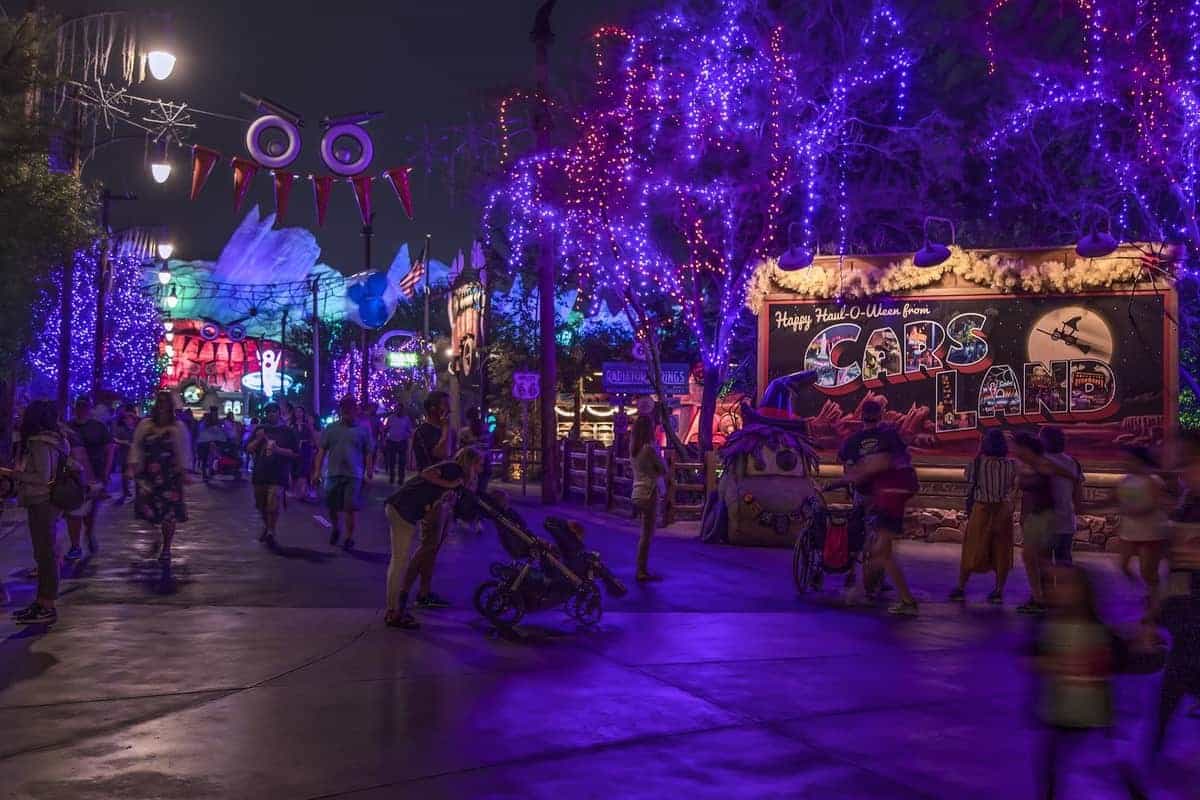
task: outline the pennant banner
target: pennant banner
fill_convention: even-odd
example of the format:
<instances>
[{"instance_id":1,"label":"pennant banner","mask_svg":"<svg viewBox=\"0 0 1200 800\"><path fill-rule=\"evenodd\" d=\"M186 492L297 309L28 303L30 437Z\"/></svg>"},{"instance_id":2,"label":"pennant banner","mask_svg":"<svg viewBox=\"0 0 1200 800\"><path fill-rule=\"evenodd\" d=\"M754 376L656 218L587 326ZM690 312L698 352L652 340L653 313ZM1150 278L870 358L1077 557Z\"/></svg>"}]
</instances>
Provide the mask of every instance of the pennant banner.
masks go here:
<instances>
[{"instance_id":1,"label":"pennant banner","mask_svg":"<svg viewBox=\"0 0 1200 800\"><path fill-rule=\"evenodd\" d=\"M332 186L335 180L333 176L319 176L313 175L312 178L316 206L318 227L323 226L325 222L327 209Z\"/></svg>"},{"instance_id":2,"label":"pennant banner","mask_svg":"<svg viewBox=\"0 0 1200 800\"><path fill-rule=\"evenodd\" d=\"M238 157L233 157L232 162L234 173L234 205L235 213L239 212L253 180L259 168L256 162Z\"/></svg>"},{"instance_id":3,"label":"pennant banner","mask_svg":"<svg viewBox=\"0 0 1200 800\"><path fill-rule=\"evenodd\" d=\"M276 207L276 220L278 224L282 224L286 216L289 199L295 177L292 173L285 170L278 170L273 172L274 184L274 192Z\"/></svg>"},{"instance_id":4,"label":"pennant banner","mask_svg":"<svg viewBox=\"0 0 1200 800\"><path fill-rule=\"evenodd\" d=\"M360 175L352 178L351 181L364 227L371 225L372 212L371 201L371 192L373 177L366 175Z\"/></svg>"},{"instance_id":5,"label":"pennant banner","mask_svg":"<svg viewBox=\"0 0 1200 800\"><path fill-rule=\"evenodd\" d=\"M383 177L389 181L402 204L409 219L413 219L413 205L409 177L412 168L408 166L386 170Z\"/></svg>"},{"instance_id":6,"label":"pennant banner","mask_svg":"<svg viewBox=\"0 0 1200 800\"><path fill-rule=\"evenodd\" d=\"M195 201L212 172L215 165L221 158L221 154L217 151L203 146L196 145L192 147L193 161L192 183L190 195L190 200Z\"/></svg>"}]
</instances>

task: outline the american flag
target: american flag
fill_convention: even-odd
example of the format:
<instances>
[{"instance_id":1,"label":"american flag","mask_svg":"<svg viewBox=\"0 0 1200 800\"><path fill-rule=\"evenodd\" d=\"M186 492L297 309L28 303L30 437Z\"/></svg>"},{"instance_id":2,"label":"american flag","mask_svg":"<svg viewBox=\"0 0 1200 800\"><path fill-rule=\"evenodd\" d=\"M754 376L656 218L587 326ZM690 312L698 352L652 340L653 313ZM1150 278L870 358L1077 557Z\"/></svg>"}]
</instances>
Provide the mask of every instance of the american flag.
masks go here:
<instances>
[{"instance_id":1,"label":"american flag","mask_svg":"<svg viewBox=\"0 0 1200 800\"><path fill-rule=\"evenodd\" d=\"M425 275L425 264L421 261L414 263L410 270L399 283L399 290L406 298L411 299L417 292L420 287Z\"/></svg>"}]
</instances>

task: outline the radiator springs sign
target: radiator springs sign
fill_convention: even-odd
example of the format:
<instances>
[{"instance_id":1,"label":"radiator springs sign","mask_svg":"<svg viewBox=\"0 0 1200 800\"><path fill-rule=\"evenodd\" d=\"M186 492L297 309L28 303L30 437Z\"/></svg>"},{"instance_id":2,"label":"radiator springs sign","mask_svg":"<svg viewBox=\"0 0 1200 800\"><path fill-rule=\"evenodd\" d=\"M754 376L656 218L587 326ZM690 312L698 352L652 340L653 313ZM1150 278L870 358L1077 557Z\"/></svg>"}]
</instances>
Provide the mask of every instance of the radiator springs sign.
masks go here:
<instances>
[{"instance_id":1,"label":"radiator springs sign","mask_svg":"<svg viewBox=\"0 0 1200 800\"><path fill-rule=\"evenodd\" d=\"M858 408L862 399L873 394L885 399L891 423L899 425L918 453L961 458L973 455L981 430L993 426L1053 423L1065 426L1076 454L1093 461L1114 460L1117 444L1157 444L1173 411L1175 352L1166 312L1167 297L1153 292L1115 293L1071 297L999 295L909 296L854 304L792 300L766 303L759 327L765 338L764 382L807 369L818 373L817 385L796 401L792 411L808 418L817 446L830 448L859 425Z\"/></svg>"}]
</instances>

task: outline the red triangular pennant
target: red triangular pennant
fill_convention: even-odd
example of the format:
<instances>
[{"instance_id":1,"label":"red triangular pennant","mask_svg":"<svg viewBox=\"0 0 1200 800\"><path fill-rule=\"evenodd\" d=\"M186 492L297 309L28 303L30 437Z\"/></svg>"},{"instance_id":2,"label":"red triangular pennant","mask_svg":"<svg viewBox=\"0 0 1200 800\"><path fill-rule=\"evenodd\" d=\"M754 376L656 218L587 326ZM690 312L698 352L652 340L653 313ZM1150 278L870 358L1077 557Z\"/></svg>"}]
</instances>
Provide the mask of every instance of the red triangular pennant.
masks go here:
<instances>
[{"instance_id":1,"label":"red triangular pennant","mask_svg":"<svg viewBox=\"0 0 1200 800\"><path fill-rule=\"evenodd\" d=\"M193 161L193 170L190 197L192 201L196 200L203 187L211 174L215 164L221 159L221 155L218 151L202 146L196 145L192 147Z\"/></svg>"},{"instance_id":2,"label":"red triangular pennant","mask_svg":"<svg viewBox=\"0 0 1200 800\"><path fill-rule=\"evenodd\" d=\"M274 191L276 207L276 223L282 224L286 216L290 194L295 176L291 172L278 170L273 172L274 182Z\"/></svg>"},{"instance_id":3,"label":"red triangular pennant","mask_svg":"<svg viewBox=\"0 0 1200 800\"><path fill-rule=\"evenodd\" d=\"M364 227L371 224L372 211L371 204L371 190L373 178L367 175L360 175L351 178L351 181Z\"/></svg>"},{"instance_id":4,"label":"red triangular pennant","mask_svg":"<svg viewBox=\"0 0 1200 800\"><path fill-rule=\"evenodd\" d=\"M325 222L327 209L332 186L335 179L333 176L319 176L313 175L312 178L316 206L318 227L323 226Z\"/></svg>"},{"instance_id":5,"label":"red triangular pennant","mask_svg":"<svg viewBox=\"0 0 1200 800\"><path fill-rule=\"evenodd\" d=\"M233 157L232 162L234 173L234 207L235 213L239 212L251 184L260 166L254 161L237 157Z\"/></svg>"},{"instance_id":6,"label":"red triangular pennant","mask_svg":"<svg viewBox=\"0 0 1200 800\"><path fill-rule=\"evenodd\" d=\"M407 166L384 171L384 177L392 186L397 196L400 200L408 217L413 219L413 205L409 177L412 168Z\"/></svg>"}]
</instances>

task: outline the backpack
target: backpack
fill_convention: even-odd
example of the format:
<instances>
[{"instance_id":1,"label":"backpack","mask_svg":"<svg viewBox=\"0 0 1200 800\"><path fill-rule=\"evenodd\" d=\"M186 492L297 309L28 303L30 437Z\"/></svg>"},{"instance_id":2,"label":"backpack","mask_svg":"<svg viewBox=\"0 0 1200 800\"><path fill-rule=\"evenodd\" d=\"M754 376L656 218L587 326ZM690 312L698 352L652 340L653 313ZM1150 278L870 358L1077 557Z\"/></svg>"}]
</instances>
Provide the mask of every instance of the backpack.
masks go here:
<instances>
[{"instance_id":1,"label":"backpack","mask_svg":"<svg viewBox=\"0 0 1200 800\"><path fill-rule=\"evenodd\" d=\"M59 453L58 463L52 480L49 486L50 492L49 503L64 512L73 512L82 506L86 500L86 490L79 467L69 455L65 456Z\"/></svg>"}]
</instances>

